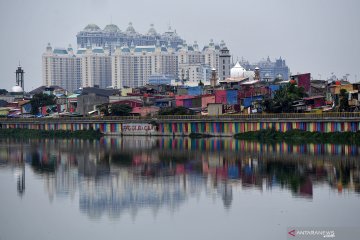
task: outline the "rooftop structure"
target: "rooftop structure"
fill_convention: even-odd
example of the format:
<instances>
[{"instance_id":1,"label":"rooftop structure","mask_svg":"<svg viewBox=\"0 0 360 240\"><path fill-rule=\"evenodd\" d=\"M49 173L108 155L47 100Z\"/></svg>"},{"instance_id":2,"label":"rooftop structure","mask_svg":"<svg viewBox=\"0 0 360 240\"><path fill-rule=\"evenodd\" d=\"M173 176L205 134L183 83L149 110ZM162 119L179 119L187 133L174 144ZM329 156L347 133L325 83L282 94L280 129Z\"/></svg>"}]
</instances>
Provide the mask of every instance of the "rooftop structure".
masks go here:
<instances>
[{"instance_id":1,"label":"rooftop structure","mask_svg":"<svg viewBox=\"0 0 360 240\"><path fill-rule=\"evenodd\" d=\"M161 45L169 45L175 49L178 45L183 45L183 40L170 26L167 31L160 35L156 30L153 23L151 24L149 30L144 34L138 33L135 29L132 23L130 22L124 32L118 26L114 24L108 24L102 29L95 24L91 24L87 25L84 29L77 34L77 40L78 48L84 48L88 45L100 47L108 46L112 52L115 50L116 46L132 45L139 46L143 46L156 45L156 42L159 41Z\"/></svg>"},{"instance_id":2,"label":"rooftop structure","mask_svg":"<svg viewBox=\"0 0 360 240\"><path fill-rule=\"evenodd\" d=\"M289 68L286 64L284 59L280 58L275 60L275 62L271 61L269 57L268 56L266 60L264 59L258 62L251 64L247 61L243 60L239 62L244 68L248 70L255 71L258 66L259 70L260 78L262 80L271 81L277 78L280 79L285 80L289 80L290 69Z\"/></svg>"}]
</instances>

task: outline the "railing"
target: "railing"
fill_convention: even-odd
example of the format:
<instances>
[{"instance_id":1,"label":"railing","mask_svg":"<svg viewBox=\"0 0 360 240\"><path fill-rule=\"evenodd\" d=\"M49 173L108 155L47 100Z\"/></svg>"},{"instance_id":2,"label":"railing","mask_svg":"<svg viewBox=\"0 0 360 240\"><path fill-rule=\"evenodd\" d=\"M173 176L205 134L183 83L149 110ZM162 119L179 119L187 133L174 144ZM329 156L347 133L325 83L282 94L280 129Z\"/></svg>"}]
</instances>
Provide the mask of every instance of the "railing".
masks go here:
<instances>
[{"instance_id":1,"label":"railing","mask_svg":"<svg viewBox=\"0 0 360 240\"><path fill-rule=\"evenodd\" d=\"M90 121L114 121L137 120L146 120L150 121L163 120L224 120L251 119L262 119L266 120L277 119L339 119L356 118L360 119L360 112L336 112L334 113L289 113L267 114L242 114L220 115L165 115L149 117L132 116L116 117L69 117L47 118L0 118L0 123L3 122L54 122L58 121L67 122Z\"/></svg>"}]
</instances>

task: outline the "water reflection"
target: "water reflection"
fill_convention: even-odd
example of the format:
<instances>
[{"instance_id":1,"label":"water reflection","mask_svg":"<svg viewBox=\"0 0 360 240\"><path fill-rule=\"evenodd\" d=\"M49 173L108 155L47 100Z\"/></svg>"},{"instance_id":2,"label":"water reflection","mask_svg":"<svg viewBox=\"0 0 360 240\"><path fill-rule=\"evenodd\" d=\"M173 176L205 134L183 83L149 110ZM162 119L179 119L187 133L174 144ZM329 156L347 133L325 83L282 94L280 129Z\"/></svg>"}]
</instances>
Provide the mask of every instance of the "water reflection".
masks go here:
<instances>
[{"instance_id":1,"label":"water reflection","mask_svg":"<svg viewBox=\"0 0 360 240\"><path fill-rule=\"evenodd\" d=\"M311 200L313 196L314 186L328 185L336 192L360 193L360 177L358 155L360 148L356 146L333 145L329 144L321 145L311 144L296 146L281 144L270 145L236 140L228 138L222 139L207 139L131 137L117 138L108 137L97 141L75 140L56 140L48 139L23 141L10 139L0 139L0 168L13 168L17 181L18 196L25 194L25 168L30 167L32 172L43 180L50 202L57 198L74 198L78 192L80 211L92 218L98 218L104 215L117 219L124 213L128 213L135 219L140 209L151 209L154 215L162 208L174 211L191 198L196 198L202 193L211 198L221 200L225 209L230 209L233 203L233 194L234 188L244 191L248 189L271 192L274 188L291 192L293 196Z\"/></svg>"}]
</instances>

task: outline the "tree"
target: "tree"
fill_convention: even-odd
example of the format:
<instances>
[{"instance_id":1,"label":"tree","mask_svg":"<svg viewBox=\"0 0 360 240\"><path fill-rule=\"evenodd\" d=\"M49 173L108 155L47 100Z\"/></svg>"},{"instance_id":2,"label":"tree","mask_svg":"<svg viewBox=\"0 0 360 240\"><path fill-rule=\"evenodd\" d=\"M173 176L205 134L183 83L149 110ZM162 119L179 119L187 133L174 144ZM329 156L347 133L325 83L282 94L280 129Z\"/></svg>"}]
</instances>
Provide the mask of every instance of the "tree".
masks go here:
<instances>
[{"instance_id":1,"label":"tree","mask_svg":"<svg viewBox=\"0 0 360 240\"><path fill-rule=\"evenodd\" d=\"M342 111L348 111L349 109L348 96L347 91L346 89L342 89L340 90L339 99L340 97L339 110Z\"/></svg>"},{"instance_id":2,"label":"tree","mask_svg":"<svg viewBox=\"0 0 360 240\"><path fill-rule=\"evenodd\" d=\"M55 96L42 93L38 93L37 95L36 93L30 101L31 105L31 113L35 115L39 114L39 107L47 106L56 104Z\"/></svg>"},{"instance_id":3,"label":"tree","mask_svg":"<svg viewBox=\"0 0 360 240\"><path fill-rule=\"evenodd\" d=\"M110 115L115 116L129 116L131 111L132 111L132 107L128 105L124 104L114 104L112 105L111 106L111 111Z\"/></svg>"},{"instance_id":4,"label":"tree","mask_svg":"<svg viewBox=\"0 0 360 240\"><path fill-rule=\"evenodd\" d=\"M109 108L107 103L99 105L97 105L96 108L102 115L107 116L109 115Z\"/></svg>"},{"instance_id":5,"label":"tree","mask_svg":"<svg viewBox=\"0 0 360 240\"><path fill-rule=\"evenodd\" d=\"M292 105L294 101L299 100L301 99L307 95L302 87L298 87L294 84L292 83L287 84L287 85L280 87L280 89L276 91L273 99L268 98L263 101L262 104L263 109L267 112L272 112L276 113L285 112L292 112L293 110Z\"/></svg>"},{"instance_id":6,"label":"tree","mask_svg":"<svg viewBox=\"0 0 360 240\"><path fill-rule=\"evenodd\" d=\"M194 115L194 112L190 109L186 108L182 106L178 106L180 107L169 107L160 109L158 115Z\"/></svg>"},{"instance_id":7,"label":"tree","mask_svg":"<svg viewBox=\"0 0 360 240\"><path fill-rule=\"evenodd\" d=\"M8 92L6 89L0 89L0 95L6 95Z\"/></svg>"}]
</instances>

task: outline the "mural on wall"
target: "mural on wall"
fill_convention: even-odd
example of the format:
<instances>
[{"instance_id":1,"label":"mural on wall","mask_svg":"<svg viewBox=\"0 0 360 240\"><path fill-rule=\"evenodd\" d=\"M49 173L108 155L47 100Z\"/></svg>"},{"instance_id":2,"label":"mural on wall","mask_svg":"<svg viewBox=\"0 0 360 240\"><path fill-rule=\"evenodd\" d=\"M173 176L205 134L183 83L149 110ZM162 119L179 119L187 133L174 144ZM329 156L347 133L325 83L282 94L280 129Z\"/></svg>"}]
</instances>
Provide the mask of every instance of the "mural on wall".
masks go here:
<instances>
[{"instance_id":1,"label":"mural on wall","mask_svg":"<svg viewBox=\"0 0 360 240\"><path fill-rule=\"evenodd\" d=\"M322 132L339 132L348 131L355 132L360 129L360 122L191 122L193 123L184 122L180 123L179 122L175 123L159 123L159 131L164 134L173 134L171 133L179 134L202 133L207 133L217 135L231 135L242 132L255 131L266 129L274 129L277 131L285 132L286 131L296 129L313 132L315 131Z\"/></svg>"},{"instance_id":2,"label":"mural on wall","mask_svg":"<svg viewBox=\"0 0 360 240\"><path fill-rule=\"evenodd\" d=\"M122 134L127 135L147 135L156 134L157 132L156 126L151 124L141 123L132 123L128 124L122 124Z\"/></svg>"},{"instance_id":3,"label":"mural on wall","mask_svg":"<svg viewBox=\"0 0 360 240\"><path fill-rule=\"evenodd\" d=\"M127 135L187 135L191 133L206 133L221 136L231 136L237 133L252 131L258 131L264 129L274 129L283 132L296 129L313 132L355 132L360 130L360 122L274 122L192 122L176 122L156 123L152 124L148 123L131 123L109 122L104 121L100 122L83 122L79 121L74 123L45 122L41 123L20 123L1 123L1 128L21 128L45 130L68 130L72 131L90 129L99 130L103 133L109 135L118 135L122 134Z\"/></svg>"}]
</instances>

